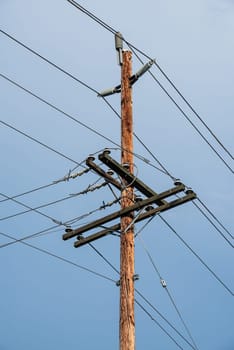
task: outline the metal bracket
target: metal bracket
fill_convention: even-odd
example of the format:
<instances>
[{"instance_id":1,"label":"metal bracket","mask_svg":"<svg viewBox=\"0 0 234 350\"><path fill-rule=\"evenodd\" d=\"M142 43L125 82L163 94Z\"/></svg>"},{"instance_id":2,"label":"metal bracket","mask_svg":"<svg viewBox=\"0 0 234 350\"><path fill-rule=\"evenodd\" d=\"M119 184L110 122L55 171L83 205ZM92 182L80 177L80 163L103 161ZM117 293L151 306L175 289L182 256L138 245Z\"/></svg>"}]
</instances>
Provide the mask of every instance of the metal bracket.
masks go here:
<instances>
[{"instance_id":1,"label":"metal bracket","mask_svg":"<svg viewBox=\"0 0 234 350\"><path fill-rule=\"evenodd\" d=\"M144 74L149 70L154 63L156 59L152 59L154 60L151 60L147 63L139 70L133 75L129 78L129 81L131 87L143 74ZM106 97L116 93L120 93L121 91L121 84L111 88L107 89L101 92L96 96L100 97ZM119 54L122 51L118 49Z\"/></svg>"}]
</instances>

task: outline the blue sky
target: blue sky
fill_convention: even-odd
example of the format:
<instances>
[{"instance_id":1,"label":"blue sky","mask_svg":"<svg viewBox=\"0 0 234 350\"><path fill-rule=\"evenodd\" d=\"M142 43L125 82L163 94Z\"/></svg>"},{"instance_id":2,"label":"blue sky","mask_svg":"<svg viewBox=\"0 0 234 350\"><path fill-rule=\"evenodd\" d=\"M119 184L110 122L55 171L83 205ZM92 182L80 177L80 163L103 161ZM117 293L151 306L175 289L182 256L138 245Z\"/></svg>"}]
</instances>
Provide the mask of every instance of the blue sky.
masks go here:
<instances>
[{"instance_id":1,"label":"blue sky","mask_svg":"<svg viewBox=\"0 0 234 350\"><path fill-rule=\"evenodd\" d=\"M233 153L234 10L234 2L229 0L165 1L148 0L138 4L132 1L110 2L102 0L79 2L125 36L127 40L156 60L225 146ZM89 350L95 348L118 349L119 291L113 282L97 276L20 243L16 243L0 249L1 283L0 320L1 327L0 350L23 349L76 349ZM119 84L120 70L116 60L113 35L83 14L65 0L31 1L1 0L0 5L0 28L99 91ZM233 235L233 175L194 130L150 76L146 74L134 85L134 131L172 175L192 187L199 197ZM233 297L207 270L157 216L142 232L141 236L188 326L199 349L230 350L234 349L233 320ZM0 57L1 73L119 144L120 136L120 121L106 104L92 92L33 55L0 32L1 53ZM1 78L0 83L1 120L71 158L75 162L80 163L89 155L114 145L79 125ZM1 158L1 200L53 182L65 176L76 164L43 147L1 123L0 132ZM190 202L163 214L166 220L233 292L234 289L232 248ZM63 225L48 233L25 241L35 246L102 274L117 282L118 276L89 246L73 249L73 241L62 242ZM136 238L136 272L141 276L136 287L183 335L187 335L140 242ZM50 218L32 212L7 218L26 209L11 200L0 203L0 231L18 239L56 225ZM80 196L40 209L44 214L59 221L64 222L99 208L102 204L113 200L113 195L106 187L95 192ZM33 208L82 191L99 178L90 173L16 199ZM136 349L177 349L176 344L136 305ZM174 186L169 177L135 157L138 176L159 193ZM234 168L231 159L213 139L154 66L151 72L156 76L227 163ZM119 238L109 236L96 242L95 247L118 268L119 264ZM176 339L183 349L190 348L143 300L139 299L152 316ZM87 217L73 225L74 228L117 210L117 205ZM135 140L135 152L157 166L156 160ZM116 110L120 112L120 95L107 97ZM141 68L140 62L133 56L133 70ZM112 156L119 161L120 150L112 149ZM12 241L1 234L0 245ZM232 238L218 225L222 233L233 243Z\"/></svg>"}]
</instances>

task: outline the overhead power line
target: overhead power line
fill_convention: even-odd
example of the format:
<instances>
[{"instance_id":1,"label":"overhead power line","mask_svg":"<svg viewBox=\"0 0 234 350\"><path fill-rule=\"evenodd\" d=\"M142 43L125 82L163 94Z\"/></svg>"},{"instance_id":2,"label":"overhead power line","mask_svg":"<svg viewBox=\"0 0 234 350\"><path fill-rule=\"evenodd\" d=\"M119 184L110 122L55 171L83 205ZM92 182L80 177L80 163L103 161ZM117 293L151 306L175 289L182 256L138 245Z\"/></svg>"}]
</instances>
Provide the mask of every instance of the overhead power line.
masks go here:
<instances>
[{"instance_id":1,"label":"overhead power line","mask_svg":"<svg viewBox=\"0 0 234 350\"><path fill-rule=\"evenodd\" d=\"M151 72L149 72L154 79L159 85L167 95L189 122L202 138L225 165L233 174L233 170L223 158L210 143L206 138L200 131L178 104L167 91L157 79ZM161 74L162 73L171 85L183 100L203 124L214 138L229 156L233 159L232 155L217 137L211 130L208 126L202 119L188 101L187 101L179 90L175 85L168 77L160 67ZM72 0L66 0L82 12L104 28L113 34L119 33L114 28L110 26L98 17L89 11L78 3ZM133 50L133 54L135 50L152 61L152 58L123 38L127 45ZM159 68L159 64L155 65Z\"/></svg>"},{"instance_id":2,"label":"overhead power line","mask_svg":"<svg viewBox=\"0 0 234 350\"><path fill-rule=\"evenodd\" d=\"M70 78L74 80L97 95L99 95L99 93L96 89L92 87L75 76L59 66L39 53L32 49L28 46L17 39L8 33L0 29L0 32L30 52L38 57ZM157 169L157 170L166 174L172 178L172 179L176 179L169 172L159 159L155 156L141 139L134 133L135 137L138 141L146 150L152 157L161 167L162 169L152 165L150 162L145 159L141 157L139 157L141 160L146 161L148 165L152 166ZM114 113L118 118L121 118L120 114L114 108L105 97L102 96L102 99ZM135 154L135 156L139 156L137 155Z\"/></svg>"},{"instance_id":3,"label":"overhead power line","mask_svg":"<svg viewBox=\"0 0 234 350\"><path fill-rule=\"evenodd\" d=\"M233 296L234 294L233 292L221 279L204 261L189 245L168 222L168 221L163 218L161 214L158 214L160 218L166 225L189 250L201 263L213 276L226 290L227 291Z\"/></svg>"},{"instance_id":4,"label":"overhead power line","mask_svg":"<svg viewBox=\"0 0 234 350\"><path fill-rule=\"evenodd\" d=\"M200 206L195 202L193 202L193 204L199 211L207 220L215 229L223 238L233 249L234 246L227 238L222 232L214 223L208 216Z\"/></svg>"},{"instance_id":5,"label":"overhead power line","mask_svg":"<svg viewBox=\"0 0 234 350\"><path fill-rule=\"evenodd\" d=\"M40 252L55 258L59 260L67 263L74 266L75 267L81 269L94 275L103 279L108 280L115 283L115 280L112 279L102 274L90 269L78 264L60 256L49 251L38 247L34 245L22 241L18 241L17 239L10 235L0 232L1 235L13 240L19 242L24 245L36 250Z\"/></svg>"},{"instance_id":6,"label":"overhead power line","mask_svg":"<svg viewBox=\"0 0 234 350\"><path fill-rule=\"evenodd\" d=\"M27 211L25 212L32 211L46 218L51 220L55 223L59 224L60 225L64 225L63 223L44 213L23 203L22 202L12 198L2 193L0 193L0 195L7 199L12 201L30 210ZM20 214L15 214L4 218L1 218L0 221L2 221L13 217L18 215Z\"/></svg>"},{"instance_id":7,"label":"overhead power line","mask_svg":"<svg viewBox=\"0 0 234 350\"><path fill-rule=\"evenodd\" d=\"M10 197L9 199L7 198L6 198L2 200L0 200L0 203L8 201L12 199L14 199L25 195L30 194L34 192L48 188L57 184L53 182L46 185L43 185L38 187L24 192Z\"/></svg>"},{"instance_id":8,"label":"overhead power line","mask_svg":"<svg viewBox=\"0 0 234 350\"><path fill-rule=\"evenodd\" d=\"M1 232L0 231L0 235L1 235L12 240L16 242L18 242L30 248L40 252L47 255L64 262L77 268L85 271L96 276L97 277L107 280L116 284L115 280L101 273L95 271L91 269L76 263L70 260L60 256L47 250L43 249L29 243L22 241L20 241L11 235ZM169 337L171 339L177 344L177 343L173 337L161 326L159 322L154 319L154 321ZM172 326L176 332L180 335L180 332L178 331ZM167 320L163 317L165 321L169 324L171 324ZM181 335L182 339L183 337L186 342L186 339ZM139 303L138 301L138 305L142 305ZM179 346L182 350L184 349ZM146 298L143 299L147 300ZM148 311L147 314L149 315Z\"/></svg>"},{"instance_id":9,"label":"overhead power line","mask_svg":"<svg viewBox=\"0 0 234 350\"><path fill-rule=\"evenodd\" d=\"M230 232L217 217L208 207L200 198L197 198L197 199L200 203L213 218L223 229L233 240L234 238L234 237Z\"/></svg>"},{"instance_id":10,"label":"overhead power line","mask_svg":"<svg viewBox=\"0 0 234 350\"><path fill-rule=\"evenodd\" d=\"M21 85L17 83L13 80L9 78L5 75L0 73L0 77L1 77L30 95L47 105L58 112L62 114L71 120L95 134L116 146L120 147L117 143L104 135L97 131L93 128L84 123L77 119L73 116L72 115L67 113L61 109L57 107L53 104L49 102L35 94L31 91L25 88Z\"/></svg>"},{"instance_id":11,"label":"overhead power line","mask_svg":"<svg viewBox=\"0 0 234 350\"><path fill-rule=\"evenodd\" d=\"M56 150L50 146L31 136L15 127L6 122L2 120L0 120L0 123L5 126L13 130L27 138L45 148L68 160L75 164L80 166L82 164L80 163L79 163L70 157L67 156L61 152Z\"/></svg>"},{"instance_id":12,"label":"overhead power line","mask_svg":"<svg viewBox=\"0 0 234 350\"><path fill-rule=\"evenodd\" d=\"M72 219L70 219L62 223L58 223L57 225L50 227L44 230L40 231L37 232L21 238L12 242L8 242L2 245L0 245L0 248L3 248L29 239L41 236L41 235L61 226L62 225L63 225L70 228L71 226L72 225L85 218L97 212L112 206L113 205L119 202L119 197L111 202L103 203L102 205L95 209Z\"/></svg>"},{"instance_id":13,"label":"overhead power line","mask_svg":"<svg viewBox=\"0 0 234 350\"><path fill-rule=\"evenodd\" d=\"M82 122L70 114L67 113L53 104L49 102L35 94L31 91L25 88L21 85L17 83L3 74L0 73L0 77L1 77L9 82L22 90L32 96L50 107L70 119L74 121L74 122L87 129L98 136L113 144L119 148L122 149L120 145L119 144L103 134L99 132L93 128ZM148 163L146 159L134 153L135 156L141 160L146 162L147 163ZM174 179L176 177L174 177L170 175L170 177ZM170 173L166 172L164 172L168 175ZM157 169L161 171L163 170L159 169Z\"/></svg>"},{"instance_id":14,"label":"overhead power line","mask_svg":"<svg viewBox=\"0 0 234 350\"><path fill-rule=\"evenodd\" d=\"M162 313L157 310L157 308L152 305L147 299L144 295L135 288L135 292L154 310L172 329L187 343L190 347L196 350L196 349L170 322L162 315ZM89 246L106 262L119 276L119 271L97 248L92 245L94 244L89 243ZM156 324L158 324L161 329L165 332L165 328L163 328L156 320ZM175 339L170 336L169 337L174 341L174 340ZM142 227L141 231L145 228L143 225L143 229ZM166 332L167 336L169 333Z\"/></svg>"},{"instance_id":15,"label":"overhead power line","mask_svg":"<svg viewBox=\"0 0 234 350\"><path fill-rule=\"evenodd\" d=\"M143 248L149 259L157 275L162 286L165 290L173 306L183 325L190 339L194 346L193 345L193 349L198 350L198 348L188 327L181 313L178 308L174 299L169 291L165 281L164 280L160 272L159 273L159 268L157 267L155 262L152 256L146 246L145 243L140 235L138 235L138 239L139 238Z\"/></svg>"},{"instance_id":16,"label":"overhead power line","mask_svg":"<svg viewBox=\"0 0 234 350\"><path fill-rule=\"evenodd\" d=\"M150 71L148 71L148 72L156 83L157 83L164 92L177 108L185 118L196 131L200 136L203 140L218 157L229 170L233 173L234 173L233 169L229 166L229 165L219 153L212 145L199 129L189 117L187 113L184 112L184 111L179 105L176 101L169 93L163 85L159 81L154 74ZM134 54L143 65L143 61L140 58L132 48L131 45L129 45L132 50L132 51Z\"/></svg>"},{"instance_id":17,"label":"overhead power line","mask_svg":"<svg viewBox=\"0 0 234 350\"><path fill-rule=\"evenodd\" d=\"M184 350L172 336L166 331L164 327L162 327L158 321L151 315L141 303L139 303L139 301L135 299L135 303L150 317L150 319L158 325L158 327L160 327L163 332L167 334L167 335L177 346L178 347L182 350Z\"/></svg>"},{"instance_id":18,"label":"overhead power line","mask_svg":"<svg viewBox=\"0 0 234 350\"><path fill-rule=\"evenodd\" d=\"M39 212L38 209L40 209L57 204L70 199L74 199L74 198L84 194L87 194L88 192L92 192L102 187L107 185L107 181L98 185L94 186L94 184L90 185L82 191L79 192L75 194L71 195L52 201L33 208L25 205L24 203L17 201L12 197L7 196L4 194L0 193L3 196L9 200L10 200L27 208L27 210L25 211L19 212L15 214L11 214L11 215L0 218L0 221L2 221L16 217L30 212L33 211L40 214L44 216L44 213ZM53 219L54 222L58 220Z\"/></svg>"},{"instance_id":19,"label":"overhead power line","mask_svg":"<svg viewBox=\"0 0 234 350\"><path fill-rule=\"evenodd\" d=\"M179 90L168 76L164 71L159 65L157 62L154 62L154 63L163 75L175 90L179 95L182 99L196 116L209 132L215 139L227 154L234 160L234 158L230 151L228 150L218 138L210 128L204 121L200 115L198 113L192 106L189 102Z\"/></svg>"}]
</instances>

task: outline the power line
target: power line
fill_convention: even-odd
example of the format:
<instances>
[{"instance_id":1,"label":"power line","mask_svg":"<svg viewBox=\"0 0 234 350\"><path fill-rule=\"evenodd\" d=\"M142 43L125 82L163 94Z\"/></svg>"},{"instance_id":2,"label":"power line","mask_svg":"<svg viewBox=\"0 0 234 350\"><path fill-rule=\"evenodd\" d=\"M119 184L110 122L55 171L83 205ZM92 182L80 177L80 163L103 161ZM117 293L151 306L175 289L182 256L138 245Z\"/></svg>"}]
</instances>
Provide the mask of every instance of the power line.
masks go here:
<instances>
[{"instance_id":1,"label":"power line","mask_svg":"<svg viewBox=\"0 0 234 350\"><path fill-rule=\"evenodd\" d=\"M43 56L20 41L12 36L8 33L0 29L0 32L27 50L43 60L49 64L63 73L91 91L98 95L99 93L98 91L86 83L82 81L75 76L51 61ZM152 166L159 171L164 173L171 177L173 179L175 179L169 172L166 168L149 149L141 139L134 133L135 138L137 139L139 143L143 146L156 162L160 165L162 169L159 168L155 166L138 156L141 160L145 161L148 165ZM118 118L121 118L120 114L118 113L105 97L101 96L104 101L108 106L114 113Z\"/></svg>"},{"instance_id":2,"label":"power line","mask_svg":"<svg viewBox=\"0 0 234 350\"><path fill-rule=\"evenodd\" d=\"M203 209L198 206L196 202L193 202L193 204L199 211L208 221L216 230L226 241L233 249L234 246L226 237L222 232L213 222L204 211Z\"/></svg>"},{"instance_id":3,"label":"power line","mask_svg":"<svg viewBox=\"0 0 234 350\"><path fill-rule=\"evenodd\" d=\"M157 275L161 283L163 288L166 290L167 294L181 321L188 335L194 346L193 345L193 349L197 349L198 350L197 346L185 321L174 300L170 292L169 291L167 286L166 283L163 283L164 281L160 272L159 271L158 267L156 266L155 262L145 244L141 236L139 234L138 237L139 238L144 250L146 253Z\"/></svg>"},{"instance_id":4,"label":"power line","mask_svg":"<svg viewBox=\"0 0 234 350\"><path fill-rule=\"evenodd\" d=\"M234 237L230 232L221 222L217 217L208 207L200 198L197 198L197 199L200 203L207 211L213 218L223 229L233 240L234 238Z\"/></svg>"},{"instance_id":5,"label":"power line","mask_svg":"<svg viewBox=\"0 0 234 350\"><path fill-rule=\"evenodd\" d=\"M108 137L95 130L95 129L80 121L70 114L67 113L49 102L35 94L31 91L25 88L11 79L4 75L0 73L0 77L1 77L17 87L39 100L58 112L64 115L78 124L83 127L102 138L118 147L118 148L122 149L120 145ZM137 157L142 160L144 160L144 158L136 154L133 154ZM167 176L170 173L166 172ZM157 169L161 171L163 170L159 169ZM146 161L145 159L146 163L149 163ZM173 179L175 178L171 176Z\"/></svg>"},{"instance_id":6,"label":"power line","mask_svg":"<svg viewBox=\"0 0 234 350\"><path fill-rule=\"evenodd\" d=\"M154 63L166 79L171 85L179 95L182 99L196 116L201 122L209 132L215 139L227 154L234 160L234 158L227 148L223 145L223 144L209 127L204 121L202 118L192 106L189 102L179 90L168 76L164 71L159 65L157 62L154 62Z\"/></svg>"},{"instance_id":7,"label":"power line","mask_svg":"<svg viewBox=\"0 0 234 350\"><path fill-rule=\"evenodd\" d=\"M22 131L11 125L7 123L2 120L0 120L0 123L9 128L13 130L27 138L36 143L51 151L64 158L68 160L77 165L81 165L81 164L69 157L62 153L63 152L58 151L44 143L33 137Z\"/></svg>"},{"instance_id":8,"label":"power line","mask_svg":"<svg viewBox=\"0 0 234 350\"><path fill-rule=\"evenodd\" d=\"M207 220L215 229L226 241L232 248L234 247L233 245L222 232L216 225L209 217L201 207L200 208L194 200L192 203L199 211ZM221 222L214 216L213 216L215 220L219 223ZM226 230L222 224L221 224L224 229L228 232L231 237L232 237L230 233ZM207 207L206 209L211 215L211 213ZM197 196L198 201L201 203L201 202ZM181 198L177 195L176 196L177 198Z\"/></svg>"},{"instance_id":9,"label":"power line","mask_svg":"<svg viewBox=\"0 0 234 350\"><path fill-rule=\"evenodd\" d=\"M109 203L103 204L99 207L93 210L78 217L68 220L63 223L66 227L69 227L75 223L97 212L113 205L118 202L119 202L119 197L118 199L113 201ZM61 223L43 230L32 234L21 238L12 242L9 242L4 244L0 246L0 248L3 248L16 243L33 238L41 236L43 234L61 226Z\"/></svg>"},{"instance_id":10,"label":"power line","mask_svg":"<svg viewBox=\"0 0 234 350\"><path fill-rule=\"evenodd\" d=\"M112 279L102 274L90 269L78 264L60 256L48 251L48 250L43 249L31 244L21 241L19 241L12 236L4 233L0 232L1 235L18 242L31 248L36 250L53 257L76 267L90 273L94 275L110 281L115 283L115 280Z\"/></svg>"},{"instance_id":11,"label":"power line","mask_svg":"<svg viewBox=\"0 0 234 350\"><path fill-rule=\"evenodd\" d=\"M177 346L178 347L182 350L183 350L183 349L171 335L166 331L164 327L162 327L158 321L143 307L143 305L138 302L139 301L135 299L135 303L150 317L153 322L157 324L160 329L165 333L167 334L167 335Z\"/></svg>"},{"instance_id":12,"label":"power line","mask_svg":"<svg viewBox=\"0 0 234 350\"><path fill-rule=\"evenodd\" d=\"M194 349L196 350L196 347L195 347L179 332L154 306L148 301L146 297L145 297L135 288L136 293L154 310L174 331L189 345ZM89 242L89 246L105 261L119 276L119 271L115 267L101 252L90 243ZM142 231L145 227L144 225L143 228L139 231Z\"/></svg>"},{"instance_id":13,"label":"power line","mask_svg":"<svg viewBox=\"0 0 234 350\"><path fill-rule=\"evenodd\" d=\"M3 74L0 73L0 77L1 77L9 82L37 99L50 107L58 112L62 114L76 123L85 128L109 142L113 144L118 147L120 147L118 144L109 138L105 136L91 127L77 119L73 116L72 115L67 113L44 99L35 94L31 91L25 88L21 85L17 83Z\"/></svg>"},{"instance_id":14,"label":"power line","mask_svg":"<svg viewBox=\"0 0 234 350\"><path fill-rule=\"evenodd\" d=\"M1 235L8 238L14 240L12 241L18 242L22 244L38 251L45 254L53 257L61 261L65 262L69 264L92 274L103 279L116 283L116 281L115 280L104 275L88 268L71 261L58 255L48 251L48 250L43 249L36 246L23 241L20 241L15 238L12 236L2 232L0 232ZM163 327L155 320L159 327L164 331ZM168 336L172 339L173 339L169 334L169 333L165 331ZM182 338L184 337L181 334Z\"/></svg>"},{"instance_id":15,"label":"power line","mask_svg":"<svg viewBox=\"0 0 234 350\"><path fill-rule=\"evenodd\" d=\"M27 206L23 203L19 201L17 201L12 197L7 196L1 193L0 194L9 200L13 201L27 208L28 208L28 210L16 213L17 214L11 214L11 215L0 218L0 221L2 221L16 217L30 212L33 211L40 214L44 214L40 212L38 212L38 209L44 208L61 202L71 199L80 195L86 194L89 192L91 192L104 186L108 184L105 182L95 187L97 188L92 187L94 186L93 184L88 186L86 189L76 194L67 196L51 202L43 204L34 208ZM51 219L54 221L55 221L55 219Z\"/></svg>"},{"instance_id":16,"label":"power line","mask_svg":"<svg viewBox=\"0 0 234 350\"><path fill-rule=\"evenodd\" d=\"M135 289L135 292L151 307L166 323L182 338L191 348L195 349L193 345L175 328L162 314L141 292L138 291L140 290Z\"/></svg>"},{"instance_id":17,"label":"power line","mask_svg":"<svg viewBox=\"0 0 234 350\"><path fill-rule=\"evenodd\" d=\"M64 225L63 223L44 213L23 203L6 195L2 193L0 193L1 196L5 197L5 198L14 202L30 210L26 211L27 212L31 211L35 212L40 215L47 218L48 219L52 220L55 223L59 223L59 225ZM0 221L2 221L22 214L14 214L7 217L1 218Z\"/></svg>"},{"instance_id":18,"label":"power line","mask_svg":"<svg viewBox=\"0 0 234 350\"><path fill-rule=\"evenodd\" d=\"M164 92L177 108L190 124L196 131L204 141L219 158L228 169L233 173L234 173L233 169L229 166L229 165L224 159L218 152L211 144L198 128L189 117L187 113L184 112L184 111L175 100L169 93L166 89L159 81L151 71L148 71L148 72L156 83L157 83ZM132 51L134 54L143 65L143 62L130 45L129 45L132 50Z\"/></svg>"},{"instance_id":19,"label":"power line","mask_svg":"<svg viewBox=\"0 0 234 350\"><path fill-rule=\"evenodd\" d=\"M37 191L50 187L55 185L57 184L53 182L46 185L43 185L33 189L27 191L10 197L9 199L7 198L6 198L2 200L0 200L0 203L8 201L11 199L17 198L25 195L30 194Z\"/></svg>"},{"instance_id":20,"label":"power line","mask_svg":"<svg viewBox=\"0 0 234 350\"><path fill-rule=\"evenodd\" d=\"M153 78L159 85L167 95L180 111L193 127L199 134L202 138L225 165L233 174L233 170L227 163L223 158L210 143L206 138L200 131L178 104L157 79L151 72L149 72ZM72 0L68 0L68 2L69 2L89 17L107 30L113 34L117 34L117 31L99 18L89 11L76 2ZM130 43L123 38L123 42L124 40L128 46L132 49L133 53L137 56L140 61L140 58L136 55L135 50L142 54L149 59L153 59L147 55ZM172 82L165 74L165 76L170 83L176 90L179 94L179 95L186 103L190 108L192 107L188 102L179 91ZM192 110L199 119L199 120L203 122L203 125L207 127L208 131L210 132L211 130L198 114L193 108L192 109ZM217 136L215 136L215 140L222 146L225 151L227 151L226 147L224 147L222 143L218 140ZM233 158L230 152L229 151L227 152L233 160ZM211 132L211 135L214 136L214 132ZM159 67L158 63L156 66ZM164 73L162 70L160 71Z\"/></svg>"},{"instance_id":21,"label":"power line","mask_svg":"<svg viewBox=\"0 0 234 350\"><path fill-rule=\"evenodd\" d=\"M232 291L218 276L204 261L189 245L189 244L185 242L185 241L170 224L163 218L161 214L158 214L160 218L168 227L179 239L189 250L202 264L215 278L233 297L234 293Z\"/></svg>"},{"instance_id":22,"label":"power line","mask_svg":"<svg viewBox=\"0 0 234 350\"><path fill-rule=\"evenodd\" d=\"M57 225L50 227L37 232L30 235L24 237L20 239L17 239L10 236L8 237L5 233L5 236L12 239L14 241L8 242L6 243L1 245L0 248L4 248L8 246L12 245L16 243L20 243L24 241L25 240L35 237L40 236L38 235L43 234L55 229L56 228L57 228L61 225ZM0 234L4 235L3 233Z\"/></svg>"}]
</instances>

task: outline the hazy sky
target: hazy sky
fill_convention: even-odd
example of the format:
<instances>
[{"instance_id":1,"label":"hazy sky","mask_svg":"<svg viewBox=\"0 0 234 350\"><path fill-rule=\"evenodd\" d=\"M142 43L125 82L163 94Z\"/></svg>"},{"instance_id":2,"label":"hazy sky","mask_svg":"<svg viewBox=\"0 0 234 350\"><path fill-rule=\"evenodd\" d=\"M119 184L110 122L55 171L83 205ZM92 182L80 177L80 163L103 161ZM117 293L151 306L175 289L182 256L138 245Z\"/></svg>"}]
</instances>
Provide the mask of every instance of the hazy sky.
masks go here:
<instances>
[{"instance_id":1,"label":"hazy sky","mask_svg":"<svg viewBox=\"0 0 234 350\"><path fill-rule=\"evenodd\" d=\"M0 321L1 327L0 350L46 349L69 350L118 349L119 291L114 282L118 280L118 274L89 246L73 249L73 240L61 241L65 226L59 225L54 230L24 241L45 251L44 253L19 242L0 249L1 282ZM122 34L130 42L155 60L171 79L223 144L233 155L234 67L234 0L199 0L195 1L147 0L143 2L129 1L112 2L100 0L79 2L85 7ZM1 77L0 82L1 94L0 143L1 149L0 232L18 239L49 228L86 214L113 200L113 194L106 188L65 200L53 205L38 209L44 216L32 211L11 217L28 209L6 198L46 185L64 177L89 155L101 151L106 147L113 148L112 155L117 161L121 158L118 147L28 94ZM0 0L0 28L98 91L118 85L120 81L120 69L117 63L113 35L64 0L36 1ZM191 187L233 236L233 174L214 153L150 76L146 73L134 86L134 131L172 175ZM233 297L184 245L159 217L155 218L142 232L141 236L191 332L199 350L234 350L233 321ZM96 94L34 55L0 32L0 73L87 125L119 145L120 141L120 121L110 108ZM233 249L191 202L162 214L164 218L233 293ZM140 277L135 287L191 342L138 237L136 243L136 272ZM90 173L14 199L33 209L84 190L99 178L94 174ZM136 349L178 349L177 345L136 305ZM160 165L136 139L135 152L142 157L134 159L137 176L159 193L174 186L172 179L156 169ZM233 168L233 161L208 132L169 84L155 65L151 71L229 166ZM109 236L93 244L114 266L119 269L119 237ZM155 311L138 296L139 300L152 317L164 327L183 349L192 349L159 316ZM76 228L118 209L117 204L73 223L71 227ZM45 253L51 253L104 275L114 281L107 280ZM106 99L120 113L120 94ZM67 156L70 160L27 138L20 131ZM234 239L216 222L218 228L232 245ZM138 70L142 65L133 55L133 71ZM12 240L1 234L0 246ZM140 54L141 59L146 63L147 59ZM136 232L143 226L138 223Z\"/></svg>"}]
</instances>

